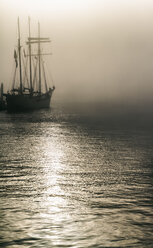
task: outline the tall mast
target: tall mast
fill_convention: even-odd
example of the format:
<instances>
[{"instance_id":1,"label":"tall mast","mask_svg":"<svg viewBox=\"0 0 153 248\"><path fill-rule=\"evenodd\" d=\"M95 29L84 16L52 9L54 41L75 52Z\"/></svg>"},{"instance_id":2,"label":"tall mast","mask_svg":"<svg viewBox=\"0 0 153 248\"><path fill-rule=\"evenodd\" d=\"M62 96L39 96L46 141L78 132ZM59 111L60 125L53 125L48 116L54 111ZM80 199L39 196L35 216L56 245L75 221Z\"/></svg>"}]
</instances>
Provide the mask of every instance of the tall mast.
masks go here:
<instances>
[{"instance_id":1,"label":"tall mast","mask_svg":"<svg viewBox=\"0 0 153 248\"><path fill-rule=\"evenodd\" d=\"M40 24L38 21L38 56L39 70L39 92L41 95L41 57L40 42Z\"/></svg>"},{"instance_id":2,"label":"tall mast","mask_svg":"<svg viewBox=\"0 0 153 248\"><path fill-rule=\"evenodd\" d=\"M29 47L29 57L30 57L29 61L30 63L28 64L31 64L31 57L36 55L37 57L38 55L38 68L39 66L38 71L39 69L38 73L39 78L38 83L39 83L38 87L39 87L38 91L40 95L42 90L41 87L41 56L44 55L50 55L50 53L43 53L42 55L41 50L41 43L46 43L50 42L50 39L48 38L40 37L40 25L38 21L38 36L36 37L31 37L30 30L30 23L29 26L29 34L28 41L26 43ZM31 45L34 44L38 44L38 53L36 54L32 54L31 51ZM30 65L30 80L31 94L33 90L32 85L32 69Z\"/></svg>"},{"instance_id":3,"label":"tall mast","mask_svg":"<svg viewBox=\"0 0 153 248\"><path fill-rule=\"evenodd\" d=\"M30 93L32 93L32 69L31 56L31 44L29 41L29 65L30 79ZM28 20L29 24L29 40L31 38L30 25L30 16Z\"/></svg>"},{"instance_id":4,"label":"tall mast","mask_svg":"<svg viewBox=\"0 0 153 248\"><path fill-rule=\"evenodd\" d=\"M18 45L19 59L19 67L20 81L20 92L22 95L22 71L21 56L21 52L20 37L20 30L19 17L18 18Z\"/></svg>"}]
</instances>

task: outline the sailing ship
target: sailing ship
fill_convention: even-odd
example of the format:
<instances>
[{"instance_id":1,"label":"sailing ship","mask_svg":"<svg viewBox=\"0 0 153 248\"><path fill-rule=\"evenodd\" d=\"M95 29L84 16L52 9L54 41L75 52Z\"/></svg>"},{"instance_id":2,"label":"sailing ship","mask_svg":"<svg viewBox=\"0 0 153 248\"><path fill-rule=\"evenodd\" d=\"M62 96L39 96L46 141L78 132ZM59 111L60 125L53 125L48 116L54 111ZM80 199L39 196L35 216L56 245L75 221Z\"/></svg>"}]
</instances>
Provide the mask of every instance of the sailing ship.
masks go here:
<instances>
[{"instance_id":1,"label":"sailing ship","mask_svg":"<svg viewBox=\"0 0 153 248\"><path fill-rule=\"evenodd\" d=\"M29 36L26 43L28 46L28 53L26 54L21 45L20 32L20 28L19 17L18 20L18 42L17 51L14 49L15 68L12 87L11 91L10 91L5 94L2 94L6 97L7 109L9 111L23 111L39 109L44 108L49 108L52 95L53 91L55 90L55 86L49 88L47 82L44 65L43 55L48 55L51 53L42 53L41 44L50 42L50 38L45 38L40 36L40 25L38 22L38 37L31 37L30 24L30 17L29 20ZM33 49L37 49L37 51L33 53ZM18 80L17 78L18 75Z\"/></svg>"}]
</instances>

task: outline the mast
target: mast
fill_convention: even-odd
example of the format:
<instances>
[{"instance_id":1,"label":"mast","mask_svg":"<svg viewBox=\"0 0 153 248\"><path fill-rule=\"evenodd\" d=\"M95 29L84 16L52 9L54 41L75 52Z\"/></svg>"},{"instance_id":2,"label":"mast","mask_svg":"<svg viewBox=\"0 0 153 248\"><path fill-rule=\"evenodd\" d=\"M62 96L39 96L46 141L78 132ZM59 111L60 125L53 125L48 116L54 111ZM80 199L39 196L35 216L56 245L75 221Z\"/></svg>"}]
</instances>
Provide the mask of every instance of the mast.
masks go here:
<instances>
[{"instance_id":1,"label":"mast","mask_svg":"<svg viewBox=\"0 0 153 248\"><path fill-rule=\"evenodd\" d=\"M21 56L21 52L20 37L20 30L19 17L18 18L18 45L19 59L19 68L20 82L20 94L22 94L22 71Z\"/></svg>"},{"instance_id":2,"label":"mast","mask_svg":"<svg viewBox=\"0 0 153 248\"><path fill-rule=\"evenodd\" d=\"M51 53L44 53L42 54L41 51L41 43L46 43L51 42L49 38L44 37L40 37L40 25L38 21L38 36L36 37L31 37L30 30L30 24L29 27L29 34L28 41L26 43L29 47L29 54L28 56L30 57L29 60L30 64L31 58L32 56L38 56L38 91L41 96L42 87L41 89L41 69L44 69L42 68L41 67L41 63L42 55L46 55L51 55ZM32 54L31 51L31 45L34 45L32 44L37 44L38 46L38 50L37 54ZM30 65L30 74L31 75L30 78L31 78L30 81L31 92L33 91L32 84L33 86L32 79L32 69Z\"/></svg>"},{"instance_id":3,"label":"mast","mask_svg":"<svg viewBox=\"0 0 153 248\"><path fill-rule=\"evenodd\" d=\"M32 69L31 56L31 44L29 41L29 65L30 79L30 93L32 94L33 89L32 88ZM29 40L31 38L30 25L30 17L28 18L29 26Z\"/></svg>"},{"instance_id":4,"label":"mast","mask_svg":"<svg viewBox=\"0 0 153 248\"><path fill-rule=\"evenodd\" d=\"M40 24L38 21L38 56L39 70L39 94L41 94L41 57L40 42Z\"/></svg>"}]
</instances>

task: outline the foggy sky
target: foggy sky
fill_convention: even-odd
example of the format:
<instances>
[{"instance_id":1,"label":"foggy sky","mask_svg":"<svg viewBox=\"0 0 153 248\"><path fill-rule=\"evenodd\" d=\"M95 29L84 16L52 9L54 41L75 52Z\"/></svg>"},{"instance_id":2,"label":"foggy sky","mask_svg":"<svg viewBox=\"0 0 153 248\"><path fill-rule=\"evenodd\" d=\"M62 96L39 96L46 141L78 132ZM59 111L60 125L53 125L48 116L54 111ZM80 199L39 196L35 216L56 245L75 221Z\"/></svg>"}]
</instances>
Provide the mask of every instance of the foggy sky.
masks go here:
<instances>
[{"instance_id":1,"label":"foggy sky","mask_svg":"<svg viewBox=\"0 0 153 248\"><path fill-rule=\"evenodd\" d=\"M146 101L153 98L153 1L149 0L77 0L70 1L66 0L26 0L0 0L0 81L4 83L5 90L7 90L12 81L14 60L12 55L17 44L17 17L20 16L21 30L21 39L23 46L28 35L28 16L31 16L31 31L36 34L37 32L37 23L39 19L41 25L42 35L51 38L52 42L46 49L53 54L51 58L47 57L48 67L51 72L56 88L54 99L59 100L94 101L122 101L133 102Z\"/></svg>"}]
</instances>

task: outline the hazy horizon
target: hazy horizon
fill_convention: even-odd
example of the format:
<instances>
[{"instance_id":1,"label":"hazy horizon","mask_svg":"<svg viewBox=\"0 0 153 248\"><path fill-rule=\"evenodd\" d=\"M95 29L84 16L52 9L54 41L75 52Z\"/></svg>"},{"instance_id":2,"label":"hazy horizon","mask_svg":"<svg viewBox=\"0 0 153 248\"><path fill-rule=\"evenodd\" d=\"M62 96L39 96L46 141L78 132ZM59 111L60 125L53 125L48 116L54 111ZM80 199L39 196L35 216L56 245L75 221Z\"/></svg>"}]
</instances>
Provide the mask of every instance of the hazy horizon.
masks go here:
<instances>
[{"instance_id":1,"label":"hazy horizon","mask_svg":"<svg viewBox=\"0 0 153 248\"><path fill-rule=\"evenodd\" d=\"M1 40L0 45L0 51L1 55L0 64L0 81L4 83L5 92L11 84L13 75L13 66L14 62L13 53L17 43L17 18L20 17L21 33L21 39L23 46L28 35L28 16L31 16L31 29L32 33L37 33L37 22L40 21L42 35L51 38L52 42L46 49L53 54L51 58L45 58L49 64L48 68L52 75L53 79L56 89L53 99L57 101L114 102L135 103L135 104L152 102L153 96L153 2L144 0L124 1L118 0L114 1L110 0L97 1L87 0L62 1L58 0L54 1L44 0L35 1L1 0L0 5L1 18L0 31Z\"/></svg>"}]
</instances>

